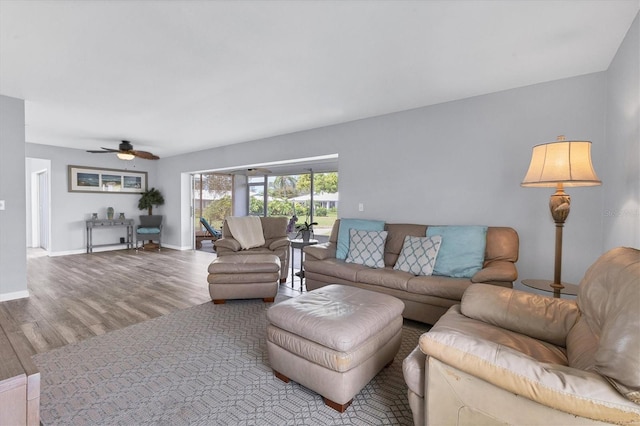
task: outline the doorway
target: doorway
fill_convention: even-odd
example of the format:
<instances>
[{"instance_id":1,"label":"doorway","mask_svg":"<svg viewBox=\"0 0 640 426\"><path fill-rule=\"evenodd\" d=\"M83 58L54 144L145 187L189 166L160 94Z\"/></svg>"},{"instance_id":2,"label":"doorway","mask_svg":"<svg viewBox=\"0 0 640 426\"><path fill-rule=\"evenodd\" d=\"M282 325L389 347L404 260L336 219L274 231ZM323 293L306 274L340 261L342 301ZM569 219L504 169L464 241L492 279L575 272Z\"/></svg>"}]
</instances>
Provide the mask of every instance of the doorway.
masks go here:
<instances>
[{"instance_id":1,"label":"doorway","mask_svg":"<svg viewBox=\"0 0 640 426\"><path fill-rule=\"evenodd\" d=\"M27 172L30 177L27 181L27 187L31 196L26 201L31 205L26 209L27 217L27 247L43 250L48 253L51 245L50 236L51 235L50 222L51 211L50 206L50 160L30 158L27 158Z\"/></svg>"}]
</instances>

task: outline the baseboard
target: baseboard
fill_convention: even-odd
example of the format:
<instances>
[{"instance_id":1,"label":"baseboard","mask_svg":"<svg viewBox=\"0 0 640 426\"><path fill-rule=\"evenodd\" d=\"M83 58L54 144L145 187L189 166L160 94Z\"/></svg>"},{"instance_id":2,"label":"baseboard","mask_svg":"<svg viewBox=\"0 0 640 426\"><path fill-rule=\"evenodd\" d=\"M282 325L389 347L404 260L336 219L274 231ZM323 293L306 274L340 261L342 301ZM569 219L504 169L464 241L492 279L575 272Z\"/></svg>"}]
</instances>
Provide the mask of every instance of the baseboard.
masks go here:
<instances>
[{"instance_id":1,"label":"baseboard","mask_svg":"<svg viewBox=\"0 0 640 426\"><path fill-rule=\"evenodd\" d=\"M86 254L86 248L82 249L70 250L66 251L50 252L49 255L51 257L62 256L76 254ZM119 250L125 250L124 246L119 244L117 245L93 248L93 252L101 252ZM179 246L167 244L162 243L162 248L172 249L180 251L193 250L193 246Z\"/></svg>"},{"instance_id":2,"label":"baseboard","mask_svg":"<svg viewBox=\"0 0 640 426\"><path fill-rule=\"evenodd\" d=\"M24 298L28 298L29 294L28 290L25 290L21 291L9 293L6 293L0 294L0 302Z\"/></svg>"}]
</instances>

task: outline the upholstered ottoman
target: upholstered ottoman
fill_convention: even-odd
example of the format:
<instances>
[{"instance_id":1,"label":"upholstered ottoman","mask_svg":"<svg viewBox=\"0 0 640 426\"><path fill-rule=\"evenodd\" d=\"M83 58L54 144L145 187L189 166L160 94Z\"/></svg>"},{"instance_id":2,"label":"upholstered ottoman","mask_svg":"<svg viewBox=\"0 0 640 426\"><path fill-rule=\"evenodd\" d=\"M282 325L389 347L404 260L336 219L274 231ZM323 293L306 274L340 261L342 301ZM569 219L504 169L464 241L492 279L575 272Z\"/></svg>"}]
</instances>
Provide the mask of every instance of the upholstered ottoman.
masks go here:
<instances>
[{"instance_id":1,"label":"upholstered ottoman","mask_svg":"<svg viewBox=\"0 0 640 426\"><path fill-rule=\"evenodd\" d=\"M281 302L268 309L267 346L269 361L276 377L288 383L291 379L323 396L326 405L342 412L350 405L354 396L383 368L391 363L400 347L404 304L395 297L353 287L334 284L317 289L300 296Z\"/></svg>"},{"instance_id":2,"label":"upholstered ottoman","mask_svg":"<svg viewBox=\"0 0 640 426\"><path fill-rule=\"evenodd\" d=\"M280 274L280 260L277 255L265 254L257 254L253 255L231 255L215 258L208 268L208 274L209 291L214 304L222 304L228 299L238 299L261 298L266 302L273 302L278 290Z\"/></svg>"}]
</instances>

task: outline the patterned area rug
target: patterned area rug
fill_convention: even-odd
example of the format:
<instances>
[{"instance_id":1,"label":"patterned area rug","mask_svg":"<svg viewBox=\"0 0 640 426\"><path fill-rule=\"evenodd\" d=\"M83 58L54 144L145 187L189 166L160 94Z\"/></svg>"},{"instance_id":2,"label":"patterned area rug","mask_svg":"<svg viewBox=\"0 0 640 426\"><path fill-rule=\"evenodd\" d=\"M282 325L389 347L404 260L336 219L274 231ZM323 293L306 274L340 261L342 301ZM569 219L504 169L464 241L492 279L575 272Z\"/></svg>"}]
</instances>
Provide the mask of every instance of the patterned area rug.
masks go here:
<instances>
[{"instance_id":1,"label":"patterned area rug","mask_svg":"<svg viewBox=\"0 0 640 426\"><path fill-rule=\"evenodd\" d=\"M34 360L41 372L41 417L43 425L154 424L179 425L193 424L222 425L255 424L290 425L412 425L412 418L402 374L402 361L417 344L418 338L429 326L405 321L401 348L392 365L381 372L355 398L352 405L342 414L326 407L319 395L293 382L287 384L275 378L269 366L265 338L267 304L256 300L230 301L223 305L207 303L34 356Z\"/></svg>"}]
</instances>

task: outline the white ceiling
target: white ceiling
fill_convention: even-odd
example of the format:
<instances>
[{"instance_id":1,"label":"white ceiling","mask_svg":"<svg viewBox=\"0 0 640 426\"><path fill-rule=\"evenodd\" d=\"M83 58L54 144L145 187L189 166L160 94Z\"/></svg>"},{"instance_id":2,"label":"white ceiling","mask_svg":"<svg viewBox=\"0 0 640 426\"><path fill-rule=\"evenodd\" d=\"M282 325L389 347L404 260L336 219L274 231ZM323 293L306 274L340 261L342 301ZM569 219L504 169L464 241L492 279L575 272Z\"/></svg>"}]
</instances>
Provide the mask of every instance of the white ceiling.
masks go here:
<instances>
[{"instance_id":1,"label":"white ceiling","mask_svg":"<svg viewBox=\"0 0 640 426\"><path fill-rule=\"evenodd\" d=\"M0 5L0 94L26 99L26 141L90 150L103 146L116 148L121 139L131 140L135 148L150 151L162 157L354 120L607 69L640 7L640 0L570 1L362 1L15 1L1 0Z\"/></svg>"}]
</instances>

